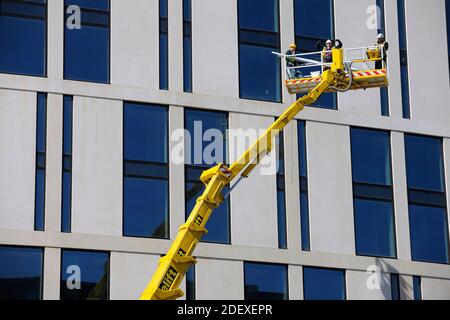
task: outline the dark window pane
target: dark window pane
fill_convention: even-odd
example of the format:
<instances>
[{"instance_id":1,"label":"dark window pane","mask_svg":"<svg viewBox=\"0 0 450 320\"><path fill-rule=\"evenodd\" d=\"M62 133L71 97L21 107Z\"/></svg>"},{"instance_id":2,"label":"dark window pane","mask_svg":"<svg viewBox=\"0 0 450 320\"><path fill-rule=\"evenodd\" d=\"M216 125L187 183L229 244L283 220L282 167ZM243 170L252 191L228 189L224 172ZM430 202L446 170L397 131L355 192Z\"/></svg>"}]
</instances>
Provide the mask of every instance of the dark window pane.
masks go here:
<instances>
[{"instance_id":1,"label":"dark window pane","mask_svg":"<svg viewBox=\"0 0 450 320\"><path fill-rule=\"evenodd\" d=\"M45 170L36 170L35 195L35 231L43 231L44 229L45 206Z\"/></svg>"},{"instance_id":2,"label":"dark window pane","mask_svg":"<svg viewBox=\"0 0 450 320\"><path fill-rule=\"evenodd\" d=\"M389 93L388 88L380 88L381 114L383 116L388 116L390 115L389 106Z\"/></svg>"},{"instance_id":3,"label":"dark window pane","mask_svg":"<svg viewBox=\"0 0 450 320\"><path fill-rule=\"evenodd\" d=\"M375 201L370 200L354 199L355 225L356 249L357 255L365 255L396 258L396 251L394 221L393 206L391 202Z\"/></svg>"},{"instance_id":4,"label":"dark window pane","mask_svg":"<svg viewBox=\"0 0 450 320\"><path fill-rule=\"evenodd\" d=\"M128 236L156 238L168 238L169 228L168 189L168 181L164 180L133 178L124 177L124 235Z\"/></svg>"},{"instance_id":5,"label":"dark window pane","mask_svg":"<svg viewBox=\"0 0 450 320\"><path fill-rule=\"evenodd\" d=\"M286 220L286 211L285 196L285 192L283 191L277 191L277 207L278 229L278 245L280 249L286 249L287 247Z\"/></svg>"},{"instance_id":6,"label":"dark window pane","mask_svg":"<svg viewBox=\"0 0 450 320\"><path fill-rule=\"evenodd\" d=\"M169 178L168 167L166 164L155 164L147 162L143 162L125 161L124 168L124 175L127 177L153 178L158 179L163 179L167 180Z\"/></svg>"},{"instance_id":7,"label":"dark window pane","mask_svg":"<svg viewBox=\"0 0 450 320\"><path fill-rule=\"evenodd\" d=\"M320 268L303 267L304 300L345 300L346 296L345 281L345 272L342 270L336 270Z\"/></svg>"},{"instance_id":8,"label":"dark window pane","mask_svg":"<svg viewBox=\"0 0 450 320\"><path fill-rule=\"evenodd\" d=\"M66 233L71 232L71 203L72 181L72 176L71 172L63 172L62 185L62 212L61 231Z\"/></svg>"},{"instance_id":9,"label":"dark window pane","mask_svg":"<svg viewBox=\"0 0 450 320\"><path fill-rule=\"evenodd\" d=\"M409 98L409 89L408 70L408 66L406 65L401 65L401 74L402 98L402 102L403 118L408 119L410 118L410 110L409 103L410 105Z\"/></svg>"},{"instance_id":10,"label":"dark window pane","mask_svg":"<svg viewBox=\"0 0 450 320\"><path fill-rule=\"evenodd\" d=\"M274 55L271 53L277 48L268 48L245 45L240 45L240 92L241 98L270 101L277 102L281 102L281 83L280 62L278 59L274 59Z\"/></svg>"},{"instance_id":11,"label":"dark window pane","mask_svg":"<svg viewBox=\"0 0 450 320\"><path fill-rule=\"evenodd\" d=\"M73 97L71 96L64 96L63 105L63 154L66 155L71 155L72 153L72 128L73 106Z\"/></svg>"},{"instance_id":12,"label":"dark window pane","mask_svg":"<svg viewBox=\"0 0 450 320\"><path fill-rule=\"evenodd\" d=\"M353 183L353 192L354 198L358 198L374 200L389 201L393 201L393 192L391 186L384 186L371 184L361 183Z\"/></svg>"},{"instance_id":13,"label":"dark window pane","mask_svg":"<svg viewBox=\"0 0 450 320\"><path fill-rule=\"evenodd\" d=\"M36 151L39 152L45 152L46 150L46 118L47 110L46 112L47 107L46 106L47 98L46 94L40 93L38 93L37 98L37 132Z\"/></svg>"},{"instance_id":14,"label":"dark window pane","mask_svg":"<svg viewBox=\"0 0 450 320\"><path fill-rule=\"evenodd\" d=\"M406 163L407 173L408 188L431 190L444 192L444 171L443 160L442 139L438 138L424 136L412 135L407 134L405 137Z\"/></svg>"},{"instance_id":15,"label":"dark window pane","mask_svg":"<svg viewBox=\"0 0 450 320\"><path fill-rule=\"evenodd\" d=\"M312 1L308 0L294 0L295 32L296 35L316 37L324 39L333 39L333 27L334 21L333 14L333 0L316 0Z\"/></svg>"},{"instance_id":16,"label":"dark window pane","mask_svg":"<svg viewBox=\"0 0 450 320\"><path fill-rule=\"evenodd\" d=\"M279 12L278 5L278 0L238 0L239 24L239 28L244 28L275 32L279 32L279 24L278 20Z\"/></svg>"},{"instance_id":17,"label":"dark window pane","mask_svg":"<svg viewBox=\"0 0 450 320\"><path fill-rule=\"evenodd\" d=\"M188 272L186 274L186 300L191 301L196 300L196 295L195 288L196 288L195 284L196 280L195 273L195 265L191 265L189 268Z\"/></svg>"},{"instance_id":18,"label":"dark window pane","mask_svg":"<svg viewBox=\"0 0 450 320\"><path fill-rule=\"evenodd\" d=\"M167 148L168 138L168 113L166 107L131 103L128 102L124 104L124 156L126 160L135 160L153 162L166 163L168 154Z\"/></svg>"},{"instance_id":19,"label":"dark window pane","mask_svg":"<svg viewBox=\"0 0 450 320\"><path fill-rule=\"evenodd\" d=\"M109 83L110 48L109 7L109 0L96 1L82 0L66 0L64 5L68 6L73 4L81 6L82 10L81 20L83 28L71 30L65 26L65 37L64 45L65 49L64 56L64 79L105 83ZM66 19L69 17L66 13Z\"/></svg>"},{"instance_id":20,"label":"dark window pane","mask_svg":"<svg viewBox=\"0 0 450 320\"><path fill-rule=\"evenodd\" d=\"M63 250L62 253L61 279L60 294L61 300L104 300L108 299L109 293L109 253L103 252L76 251L68 250ZM81 282L79 288L74 287L78 274Z\"/></svg>"},{"instance_id":21,"label":"dark window pane","mask_svg":"<svg viewBox=\"0 0 450 320\"><path fill-rule=\"evenodd\" d=\"M81 7L82 8L86 8L93 9L109 11L109 0L65 0L65 4L66 6L73 5L77 5Z\"/></svg>"},{"instance_id":22,"label":"dark window pane","mask_svg":"<svg viewBox=\"0 0 450 320\"><path fill-rule=\"evenodd\" d=\"M422 300L422 294L421 281L421 277L415 276L413 276L413 286L414 300Z\"/></svg>"},{"instance_id":23,"label":"dark window pane","mask_svg":"<svg viewBox=\"0 0 450 320\"><path fill-rule=\"evenodd\" d=\"M418 261L441 263L449 263L448 232L446 212L445 208L437 208L414 205L409 205L409 214L410 234L412 259Z\"/></svg>"},{"instance_id":24,"label":"dark window pane","mask_svg":"<svg viewBox=\"0 0 450 320\"><path fill-rule=\"evenodd\" d=\"M186 164L192 164L204 166L211 166L220 163L227 163L227 144L228 144L226 132L228 125L228 114L223 112L217 112L203 111L192 109L186 109L185 114L185 128L190 134L190 148L186 148L190 154L186 156ZM211 148L217 146L214 153ZM209 130L209 135L204 134Z\"/></svg>"},{"instance_id":25,"label":"dark window pane","mask_svg":"<svg viewBox=\"0 0 450 320\"><path fill-rule=\"evenodd\" d=\"M351 145L353 181L385 185L392 185L391 171L390 132L356 128L351 128Z\"/></svg>"},{"instance_id":26,"label":"dark window pane","mask_svg":"<svg viewBox=\"0 0 450 320\"><path fill-rule=\"evenodd\" d=\"M446 206L446 194L443 192L436 192L420 190L413 189L409 188L408 191L408 200L409 204L414 204L426 206L431 206L445 208Z\"/></svg>"},{"instance_id":27,"label":"dark window pane","mask_svg":"<svg viewBox=\"0 0 450 320\"><path fill-rule=\"evenodd\" d=\"M168 35L166 34L160 34L159 43L160 48L159 49L160 56L159 57L159 66L160 68L159 73L160 89L164 90L168 90Z\"/></svg>"},{"instance_id":28,"label":"dark window pane","mask_svg":"<svg viewBox=\"0 0 450 320\"><path fill-rule=\"evenodd\" d=\"M310 235L309 218L308 199L308 195L305 191L300 194L300 206L301 228L301 240L302 250L305 251L310 251Z\"/></svg>"},{"instance_id":29,"label":"dark window pane","mask_svg":"<svg viewBox=\"0 0 450 320\"><path fill-rule=\"evenodd\" d=\"M407 49L407 42L406 35L407 37L406 31L405 10L405 1L403 0L397 0L398 23L399 29L399 43L400 49L405 50Z\"/></svg>"},{"instance_id":30,"label":"dark window pane","mask_svg":"<svg viewBox=\"0 0 450 320\"><path fill-rule=\"evenodd\" d=\"M298 142L299 146L298 148L299 152L298 157L299 158L300 176L305 177L307 176L307 157L306 136L306 123L303 121L297 121L298 135Z\"/></svg>"},{"instance_id":31,"label":"dark window pane","mask_svg":"<svg viewBox=\"0 0 450 320\"><path fill-rule=\"evenodd\" d=\"M391 274L390 277L391 277L390 281L391 285L391 296L392 300L400 300L400 288L399 275L397 274Z\"/></svg>"},{"instance_id":32,"label":"dark window pane","mask_svg":"<svg viewBox=\"0 0 450 320\"><path fill-rule=\"evenodd\" d=\"M191 21L191 0L183 0L183 19L186 21Z\"/></svg>"},{"instance_id":33,"label":"dark window pane","mask_svg":"<svg viewBox=\"0 0 450 320\"><path fill-rule=\"evenodd\" d=\"M385 33L385 13L384 0L377 0L376 2L377 6L379 9L379 21L377 33Z\"/></svg>"},{"instance_id":34,"label":"dark window pane","mask_svg":"<svg viewBox=\"0 0 450 320\"><path fill-rule=\"evenodd\" d=\"M47 33L46 4L38 4L2 1L0 3L0 49L0 72L36 76L46 76L46 61Z\"/></svg>"},{"instance_id":35,"label":"dark window pane","mask_svg":"<svg viewBox=\"0 0 450 320\"><path fill-rule=\"evenodd\" d=\"M43 250L38 248L12 247L4 246L0 246L0 300L38 300L42 299L43 260Z\"/></svg>"},{"instance_id":36,"label":"dark window pane","mask_svg":"<svg viewBox=\"0 0 450 320\"><path fill-rule=\"evenodd\" d=\"M192 81L192 38L189 36L184 36L183 41L183 78L184 92L188 92L192 93L193 92ZM188 29L190 35L190 28L189 30Z\"/></svg>"},{"instance_id":37,"label":"dark window pane","mask_svg":"<svg viewBox=\"0 0 450 320\"><path fill-rule=\"evenodd\" d=\"M258 263L246 263L244 264L245 292L245 300L288 300L288 291L287 268L285 265L266 264Z\"/></svg>"}]
</instances>

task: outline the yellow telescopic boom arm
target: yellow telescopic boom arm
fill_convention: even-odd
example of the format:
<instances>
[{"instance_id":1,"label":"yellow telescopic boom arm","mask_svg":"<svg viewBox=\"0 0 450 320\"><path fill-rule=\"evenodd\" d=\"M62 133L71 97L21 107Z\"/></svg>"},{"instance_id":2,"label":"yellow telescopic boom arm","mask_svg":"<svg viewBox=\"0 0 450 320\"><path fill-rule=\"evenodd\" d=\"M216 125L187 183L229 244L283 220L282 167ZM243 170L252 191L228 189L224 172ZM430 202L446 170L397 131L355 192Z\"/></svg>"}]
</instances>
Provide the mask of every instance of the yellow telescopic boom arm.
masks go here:
<instances>
[{"instance_id":1,"label":"yellow telescopic boom arm","mask_svg":"<svg viewBox=\"0 0 450 320\"><path fill-rule=\"evenodd\" d=\"M183 296L183 292L179 287L189 267L196 262L193 256L194 250L203 235L207 233L205 227L213 209L217 208L224 200L222 192L224 188L232 183L237 176L247 177L265 155L269 154L272 149L272 141L287 124L307 105L313 104L329 87L342 82L345 77L345 72L343 62L343 49L333 49L333 62L331 69L324 72L318 85L290 106L242 156L229 167L220 164L203 172L199 179L205 184L206 188L202 195L197 199L196 204L186 222L180 228L177 236L166 255L160 259L158 267L149 284L142 294L140 300L165 300L176 299Z\"/></svg>"}]
</instances>

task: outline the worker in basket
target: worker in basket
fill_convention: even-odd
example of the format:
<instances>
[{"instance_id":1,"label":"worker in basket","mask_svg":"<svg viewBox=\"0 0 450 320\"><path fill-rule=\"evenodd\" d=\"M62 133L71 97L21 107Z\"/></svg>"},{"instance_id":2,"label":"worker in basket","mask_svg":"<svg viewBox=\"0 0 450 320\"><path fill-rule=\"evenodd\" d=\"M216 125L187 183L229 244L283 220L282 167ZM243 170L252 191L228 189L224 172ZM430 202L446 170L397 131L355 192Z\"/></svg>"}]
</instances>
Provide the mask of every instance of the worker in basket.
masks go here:
<instances>
[{"instance_id":1,"label":"worker in basket","mask_svg":"<svg viewBox=\"0 0 450 320\"><path fill-rule=\"evenodd\" d=\"M323 47L322 53L323 63L332 63L332 55L333 43L331 40L327 40L325 46L326 47ZM324 71L330 69L330 67L325 65L323 69Z\"/></svg>"},{"instance_id":2,"label":"worker in basket","mask_svg":"<svg viewBox=\"0 0 450 320\"><path fill-rule=\"evenodd\" d=\"M387 60L387 53L389 45L388 42L386 42L384 34L380 33L377 37L377 42L376 46L380 47L378 48L379 53L379 57L383 56L383 59L375 62L375 69L382 69L386 66Z\"/></svg>"},{"instance_id":3,"label":"worker in basket","mask_svg":"<svg viewBox=\"0 0 450 320\"><path fill-rule=\"evenodd\" d=\"M286 53L286 63L288 68L292 68L293 69L288 69L288 71L290 79L296 79L301 78L303 77L301 72L299 68L298 67L302 65L302 62L296 57L295 56L297 53L297 47L295 43L291 43L289 50Z\"/></svg>"}]
</instances>

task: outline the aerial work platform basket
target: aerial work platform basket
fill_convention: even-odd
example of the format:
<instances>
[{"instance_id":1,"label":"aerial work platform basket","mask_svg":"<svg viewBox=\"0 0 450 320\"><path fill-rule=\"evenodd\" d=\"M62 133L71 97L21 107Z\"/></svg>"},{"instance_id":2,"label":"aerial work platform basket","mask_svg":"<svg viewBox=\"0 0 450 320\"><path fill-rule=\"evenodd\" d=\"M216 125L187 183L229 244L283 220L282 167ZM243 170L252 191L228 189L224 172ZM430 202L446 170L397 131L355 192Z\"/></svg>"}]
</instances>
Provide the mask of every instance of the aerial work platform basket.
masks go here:
<instances>
[{"instance_id":1,"label":"aerial work platform basket","mask_svg":"<svg viewBox=\"0 0 450 320\"><path fill-rule=\"evenodd\" d=\"M343 62L346 67L346 74L338 85L329 87L325 92L332 92L352 90L385 87L389 85L383 50L377 46L367 47L343 49ZM331 51L324 51L291 55L275 54L285 59L285 71L286 77L285 84L290 94L306 93L317 85L322 79L322 73L326 70L331 68L332 62L326 58L331 55Z\"/></svg>"}]
</instances>

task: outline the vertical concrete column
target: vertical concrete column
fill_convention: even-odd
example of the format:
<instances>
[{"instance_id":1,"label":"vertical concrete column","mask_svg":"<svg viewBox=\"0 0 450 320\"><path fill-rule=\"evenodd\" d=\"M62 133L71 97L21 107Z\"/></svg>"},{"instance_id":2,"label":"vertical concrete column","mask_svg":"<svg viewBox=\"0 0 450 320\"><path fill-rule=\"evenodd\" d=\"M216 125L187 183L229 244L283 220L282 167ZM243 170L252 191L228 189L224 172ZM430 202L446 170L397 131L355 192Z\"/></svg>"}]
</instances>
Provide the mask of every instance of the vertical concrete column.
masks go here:
<instances>
[{"instance_id":1,"label":"vertical concrete column","mask_svg":"<svg viewBox=\"0 0 450 320\"><path fill-rule=\"evenodd\" d=\"M183 92L183 0L172 0L168 2L168 10L169 14L168 25L169 59L169 87L171 91Z\"/></svg>"},{"instance_id":2,"label":"vertical concrete column","mask_svg":"<svg viewBox=\"0 0 450 320\"><path fill-rule=\"evenodd\" d=\"M47 122L46 163L45 208L45 231L60 231L61 223L61 203L62 181L62 153L63 99L63 95L48 94L47 101Z\"/></svg>"},{"instance_id":3,"label":"vertical concrete column","mask_svg":"<svg viewBox=\"0 0 450 320\"><path fill-rule=\"evenodd\" d=\"M401 300L414 300L413 283L413 277L408 275L399 275L399 279L400 297Z\"/></svg>"},{"instance_id":4,"label":"vertical concrete column","mask_svg":"<svg viewBox=\"0 0 450 320\"><path fill-rule=\"evenodd\" d=\"M299 251L301 248L301 239L300 210L299 166L298 151L297 121L292 121L284 130L284 150L285 172L286 211L287 237L287 244L289 250Z\"/></svg>"},{"instance_id":5,"label":"vertical concrete column","mask_svg":"<svg viewBox=\"0 0 450 320\"><path fill-rule=\"evenodd\" d=\"M60 286L61 250L58 248L45 248L44 253L44 273L43 280L44 278L43 287L43 300L60 300Z\"/></svg>"},{"instance_id":6,"label":"vertical concrete column","mask_svg":"<svg viewBox=\"0 0 450 320\"><path fill-rule=\"evenodd\" d=\"M391 139L392 161L393 186L396 235L397 250L398 258L404 260L410 260L411 258L410 238L409 229L408 203L407 188L406 167L404 139L404 134L399 132L391 132Z\"/></svg>"},{"instance_id":7,"label":"vertical concrete column","mask_svg":"<svg viewBox=\"0 0 450 320\"><path fill-rule=\"evenodd\" d=\"M399 39L398 22L397 1L385 1L384 5L385 7L385 19L386 39L389 43L388 58L388 68L387 68L389 83L389 100L390 116L396 118L403 118L401 89L400 66Z\"/></svg>"},{"instance_id":8,"label":"vertical concrete column","mask_svg":"<svg viewBox=\"0 0 450 320\"><path fill-rule=\"evenodd\" d=\"M181 107L169 106L169 170L170 176L169 176L170 212L170 238L174 239L178 233L179 226L185 222L185 199L184 166L184 161L181 163L176 163L175 158L176 156L184 158L184 150L181 155L175 150L179 150L181 144L182 151L184 148L184 137L182 141L172 141L171 137L174 133L175 130L179 130L184 128L184 109Z\"/></svg>"},{"instance_id":9,"label":"vertical concrete column","mask_svg":"<svg viewBox=\"0 0 450 320\"><path fill-rule=\"evenodd\" d=\"M289 296L289 300L302 300L304 299L303 288L303 270L301 266L288 265L288 276Z\"/></svg>"},{"instance_id":10,"label":"vertical concrete column","mask_svg":"<svg viewBox=\"0 0 450 320\"><path fill-rule=\"evenodd\" d=\"M64 61L64 1L58 0L48 0L48 22L47 26L48 30L47 42L48 40L47 49L48 47L47 61L48 65L47 70L48 78L56 78L63 79Z\"/></svg>"},{"instance_id":11,"label":"vertical concrete column","mask_svg":"<svg viewBox=\"0 0 450 320\"><path fill-rule=\"evenodd\" d=\"M281 52L284 53L287 49L291 43L295 41L295 35L294 12L294 5L293 1L289 0L280 0L280 23L281 45ZM282 93L282 102L289 103L293 102L293 99L283 84L284 79L286 78L286 74L284 72L284 60L280 60L282 71L282 85L283 89Z\"/></svg>"}]
</instances>

